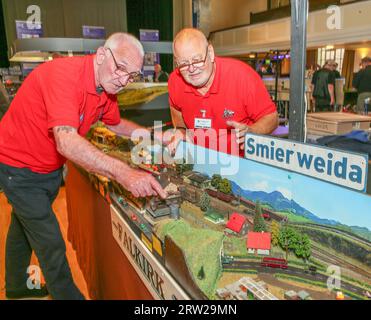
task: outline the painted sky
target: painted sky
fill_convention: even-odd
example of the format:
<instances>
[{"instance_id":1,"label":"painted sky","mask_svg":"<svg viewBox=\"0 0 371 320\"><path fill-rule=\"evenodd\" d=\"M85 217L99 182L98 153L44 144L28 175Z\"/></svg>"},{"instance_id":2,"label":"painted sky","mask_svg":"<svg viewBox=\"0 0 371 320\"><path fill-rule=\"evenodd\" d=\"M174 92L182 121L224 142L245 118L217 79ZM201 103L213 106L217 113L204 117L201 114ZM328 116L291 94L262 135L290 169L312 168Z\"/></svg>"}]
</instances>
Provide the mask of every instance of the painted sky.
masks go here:
<instances>
[{"instance_id":1,"label":"painted sky","mask_svg":"<svg viewBox=\"0 0 371 320\"><path fill-rule=\"evenodd\" d=\"M244 189L251 191L264 191L269 193L275 191L279 191L288 199L292 199L306 209L320 218L335 220L343 224L350 226L354 226L365 227L371 230L371 196L340 187L332 184L309 177L251 161L208 150L206 158L205 164L200 164L201 161L195 160L194 170L205 173L211 176L216 173L220 174L222 169L225 171L235 172L231 175L223 175L228 179L232 180ZM211 159L218 164L211 164L208 158ZM197 150L206 150L197 146ZM227 167L234 167L229 170L225 170Z\"/></svg>"}]
</instances>

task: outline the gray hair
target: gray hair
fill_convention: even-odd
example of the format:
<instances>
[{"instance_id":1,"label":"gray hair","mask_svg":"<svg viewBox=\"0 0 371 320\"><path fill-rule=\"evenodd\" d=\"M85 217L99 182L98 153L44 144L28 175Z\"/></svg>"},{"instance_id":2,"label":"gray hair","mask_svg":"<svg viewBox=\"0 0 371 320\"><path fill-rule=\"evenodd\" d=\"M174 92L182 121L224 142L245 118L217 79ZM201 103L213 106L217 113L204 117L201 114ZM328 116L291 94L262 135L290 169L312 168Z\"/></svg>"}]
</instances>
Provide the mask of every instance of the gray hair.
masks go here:
<instances>
[{"instance_id":1,"label":"gray hair","mask_svg":"<svg viewBox=\"0 0 371 320\"><path fill-rule=\"evenodd\" d=\"M144 50L142 45L140 41L134 36L130 34L122 32L118 32L111 35L106 41L104 45L104 47L114 50L124 43L132 45L137 48L142 58L144 57Z\"/></svg>"},{"instance_id":2,"label":"gray hair","mask_svg":"<svg viewBox=\"0 0 371 320\"><path fill-rule=\"evenodd\" d=\"M325 65L331 66L335 66L336 63L335 60L331 59L329 61L328 59L325 63Z\"/></svg>"}]
</instances>

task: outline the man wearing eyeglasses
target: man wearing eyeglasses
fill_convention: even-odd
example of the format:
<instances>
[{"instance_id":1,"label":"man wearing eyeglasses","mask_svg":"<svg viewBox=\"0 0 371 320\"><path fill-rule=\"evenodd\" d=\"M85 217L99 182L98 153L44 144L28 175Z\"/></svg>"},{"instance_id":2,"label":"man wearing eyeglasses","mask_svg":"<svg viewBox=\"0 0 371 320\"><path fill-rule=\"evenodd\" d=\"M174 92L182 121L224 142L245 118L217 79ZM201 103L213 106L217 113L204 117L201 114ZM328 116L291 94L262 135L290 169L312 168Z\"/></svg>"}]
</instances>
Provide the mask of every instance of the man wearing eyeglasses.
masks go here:
<instances>
[{"instance_id":1,"label":"man wearing eyeglasses","mask_svg":"<svg viewBox=\"0 0 371 320\"><path fill-rule=\"evenodd\" d=\"M122 162L106 155L83 138L93 124L100 120L110 129L118 134L130 136L139 126L129 121L120 118L116 94L139 74L142 67L144 53L140 42L133 36L123 33L112 34L103 47L98 48L96 54L82 57L61 58L42 64L28 76L19 90L8 111L0 123L0 185L12 206L13 210L6 243L6 294L7 298L40 297L50 293L53 299L84 299L73 281L65 253L65 245L58 222L52 209L52 204L58 193L62 177L62 167L67 158L89 171L105 176L118 182L136 197L143 197L155 195L166 197L166 193L152 176L141 171L135 170ZM29 290L27 269L29 265L32 251L36 254L46 281L47 291L44 287L40 290Z\"/></svg>"},{"instance_id":2,"label":"man wearing eyeglasses","mask_svg":"<svg viewBox=\"0 0 371 320\"><path fill-rule=\"evenodd\" d=\"M241 154L244 147L244 137L247 132L262 134L268 134L275 130L278 125L278 115L275 106L258 74L246 64L236 60L215 56L214 49L208 42L203 33L195 29L184 29L175 36L173 47L176 69L170 76L168 84L169 90L169 100L173 124L177 128L185 128L176 131L168 147L173 152L180 140L185 138L185 129L193 129L190 131L215 131L219 144L206 138L205 142L196 141L195 136L188 137L198 144L203 144L207 147L213 148L230 153L235 150ZM227 139L227 150L222 147L221 138ZM236 129L236 135L232 137L232 129Z\"/></svg>"}]
</instances>

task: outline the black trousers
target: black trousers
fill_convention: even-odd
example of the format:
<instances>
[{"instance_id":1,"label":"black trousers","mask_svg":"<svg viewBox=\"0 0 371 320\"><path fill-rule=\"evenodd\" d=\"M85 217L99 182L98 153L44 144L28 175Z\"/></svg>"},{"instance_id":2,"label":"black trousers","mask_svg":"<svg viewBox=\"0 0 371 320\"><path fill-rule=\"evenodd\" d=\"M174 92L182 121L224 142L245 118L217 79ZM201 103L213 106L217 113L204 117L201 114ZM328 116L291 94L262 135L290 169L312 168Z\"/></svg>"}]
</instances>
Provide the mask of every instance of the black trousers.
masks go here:
<instances>
[{"instance_id":1,"label":"black trousers","mask_svg":"<svg viewBox=\"0 0 371 320\"><path fill-rule=\"evenodd\" d=\"M316 104L315 108L316 112L331 112L335 111L335 107L332 105L330 105L330 100L318 98L316 98Z\"/></svg>"},{"instance_id":2,"label":"black trousers","mask_svg":"<svg viewBox=\"0 0 371 320\"><path fill-rule=\"evenodd\" d=\"M41 269L45 278L48 290L53 299L83 299L84 297L74 283L66 257L66 248L57 219L52 209L52 205L58 193L62 179L62 169L46 174L35 173L26 168L15 168L0 163L0 185L13 209L10 226L8 232L6 243L6 292L20 291L27 289L27 281L29 276L27 272L30 262L32 251L34 251L39 261Z\"/></svg>"}]
</instances>

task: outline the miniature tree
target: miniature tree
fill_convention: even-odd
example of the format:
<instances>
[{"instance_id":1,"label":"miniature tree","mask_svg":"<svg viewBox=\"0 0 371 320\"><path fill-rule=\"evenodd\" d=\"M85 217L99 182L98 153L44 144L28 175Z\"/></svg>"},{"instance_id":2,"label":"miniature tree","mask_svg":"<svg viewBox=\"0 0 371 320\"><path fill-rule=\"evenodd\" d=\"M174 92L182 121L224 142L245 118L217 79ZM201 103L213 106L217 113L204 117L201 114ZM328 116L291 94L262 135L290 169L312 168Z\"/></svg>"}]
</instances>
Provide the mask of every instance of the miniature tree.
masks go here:
<instances>
[{"instance_id":1,"label":"miniature tree","mask_svg":"<svg viewBox=\"0 0 371 320\"><path fill-rule=\"evenodd\" d=\"M205 274L203 266L201 266L201 269L199 271L197 276L199 280L203 280L205 278Z\"/></svg>"},{"instance_id":2,"label":"miniature tree","mask_svg":"<svg viewBox=\"0 0 371 320\"><path fill-rule=\"evenodd\" d=\"M285 227L281 229L279 236L279 243L282 248L286 251L286 261L288 258L289 250L295 250L296 246L297 246L298 238L299 234L292 228L288 227Z\"/></svg>"},{"instance_id":3,"label":"miniature tree","mask_svg":"<svg viewBox=\"0 0 371 320\"><path fill-rule=\"evenodd\" d=\"M254 220L254 226L253 228L254 232L263 232L267 231L267 228L263 217L262 214L261 206L259 201L257 201L256 204Z\"/></svg>"},{"instance_id":4,"label":"miniature tree","mask_svg":"<svg viewBox=\"0 0 371 320\"><path fill-rule=\"evenodd\" d=\"M219 185L222 180L221 176L218 174L214 174L212 177L211 184L214 188L219 189Z\"/></svg>"},{"instance_id":5,"label":"miniature tree","mask_svg":"<svg viewBox=\"0 0 371 320\"><path fill-rule=\"evenodd\" d=\"M210 199L209 195L205 192L203 192L200 199L200 207L202 211L207 212L210 206Z\"/></svg>"},{"instance_id":6,"label":"miniature tree","mask_svg":"<svg viewBox=\"0 0 371 320\"><path fill-rule=\"evenodd\" d=\"M304 234L298 234L297 241L294 251L297 257L302 258L303 258L306 263L307 261L311 255L311 244L310 240L308 236Z\"/></svg>"},{"instance_id":7,"label":"miniature tree","mask_svg":"<svg viewBox=\"0 0 371 320\"><path fill-rule=\"evenodd\" d=\"M220 181L218 189L219 191L225 194L231 194L232 190L231 182L227 179L225 178Z\"/></svg>"},{"instance_id":8,"label":"miniature tree","mask_svg":"<svg viewBox=\"0 0 371 320\"><path fill-rule=\"evenodd\" d=\"M271 242L273 246L278 246L279 244L280 224L276 221L272 221L271 228Z\"/></svg>"}]
</instances>

